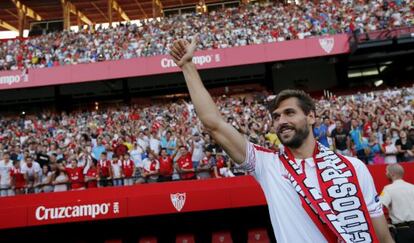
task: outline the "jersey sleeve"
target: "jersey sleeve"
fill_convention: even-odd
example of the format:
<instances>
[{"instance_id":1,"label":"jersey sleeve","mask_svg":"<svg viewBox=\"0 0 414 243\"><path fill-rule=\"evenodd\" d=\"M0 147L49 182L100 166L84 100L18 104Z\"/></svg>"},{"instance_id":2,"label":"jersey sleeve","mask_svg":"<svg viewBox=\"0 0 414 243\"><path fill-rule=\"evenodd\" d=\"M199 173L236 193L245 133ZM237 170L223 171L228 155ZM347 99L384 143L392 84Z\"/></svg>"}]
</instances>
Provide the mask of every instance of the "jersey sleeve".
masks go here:
<instances>
[{"instance_id":1,"label":"jersey sleeve","mask_svg":"<svg viewBox=\"0 0 414 243\"><path fill-rule=\"evenodd\" d=\"M391 196L387 189L387 185L381 193L380 198L380 202L385 206L386 206L388 209L391 204Z\"/></svg>"},{"instance_id":2,"label":"jersey sleeve","mask_svg":"<svg viewBox=\"0 0 414 243\"><path fill-rule=\"evenodd\" d=\"M377 193L374 182L372 176L369 171L365 164L359 160L355 158L347 157L351 161L355 168L360 187L361 187L362 193L367 206L367 208L371 217L378 217L383 215L383 211L381 202Z\"/></svg>"},{"instance_id":3,"label":"jersey sleeve","mask_svg":"<svg viewBox=\"0 0 414 243\"><path fill-rule=\"evenodd\" d=\"M241 165L247 172L251 173L255 173L256 171L256 158L253 144L251 142L247 141L246 142L246 151L245 160Z\"/></svg>"},{"instance_id":4,"label":"jersey sleeve","mask_svg":"<svg viewBox=\"0 0 414 243\"><path fill-rule=\"evenodd\" d=\"M275 151L260 146L247 141L246 142L246 150L245 161L240 165L248 172L254 174L258 180L262 175L262 173L266 171L273 162L277 167L279 163L274 163L279 160Z\"/></svg>"}]
</instances>

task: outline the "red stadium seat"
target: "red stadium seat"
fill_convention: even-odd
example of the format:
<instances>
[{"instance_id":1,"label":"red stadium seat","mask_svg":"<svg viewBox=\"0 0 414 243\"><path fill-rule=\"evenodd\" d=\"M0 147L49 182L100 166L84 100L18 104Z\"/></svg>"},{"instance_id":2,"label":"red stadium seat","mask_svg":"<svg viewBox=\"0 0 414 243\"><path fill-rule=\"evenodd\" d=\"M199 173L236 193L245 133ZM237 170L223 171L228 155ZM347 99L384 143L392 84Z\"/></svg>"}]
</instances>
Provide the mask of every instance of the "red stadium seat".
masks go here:
<instances>
[{"instance_id":1,"label":"red stadium seat","mask_svg":"<svg viewBox=\"0 0 414 243\"><path fill-rule=\"evenodd\" d=\"M232 237L230 231L221 231L219 232L213 232L212 237L212 243L233 243Z\"/></svg>"},{"instance_id":2,"label":"red stadium seat","mask_svg":"<svg viewBox=\"0 0 414 243\"><path fill-rule=\"evenodd\" d=\"M112 239L108 240L105 240L105 243L122 243L122 240L120 239Z\"/></svg>"},{"instance_id":3,"label":"red stadium seat","mask_svg":"<svg viewBox=\"0 0 414 243\"><path fill-rule=\"evenodd\" d=\"M266 229L264 228L259 228L255 229L252 229L248 231L248 243L270 243L270 240Z\"/></svg>"},{"instance_id":4,"label":"red stadium seat","mask_svg":"<svg viewBox=\"0 0 414 243\"><path fill-rule=\"evenodd\" d=\"M181 235L177 235L176 239L176 243L195 243L195 239L193 234L179 234Z\"/></svg>"},{"instance_id":5,"label":"red stadium seat","mask_svg":"<svg viewBox=\"0 0 414 243\"><path fill-rule=\"evenodd\" d=\"M142 237L140 238L138 243L157 243L157 238L153 236L149 236L147 237Z\"/></svg>"}]
</instances>

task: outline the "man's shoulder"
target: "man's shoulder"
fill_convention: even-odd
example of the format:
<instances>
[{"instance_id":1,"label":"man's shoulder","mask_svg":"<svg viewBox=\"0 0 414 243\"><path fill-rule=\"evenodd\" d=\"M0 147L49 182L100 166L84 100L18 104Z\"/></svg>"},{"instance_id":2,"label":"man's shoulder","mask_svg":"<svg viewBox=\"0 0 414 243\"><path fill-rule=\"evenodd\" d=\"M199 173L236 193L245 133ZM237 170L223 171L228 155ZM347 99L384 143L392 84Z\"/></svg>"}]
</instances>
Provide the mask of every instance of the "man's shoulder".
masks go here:
<instances>
[{"instance_id":1,"label":"man's shoulder","mask_svg":"<svg viewBox=\"0 0 414 243\"><path fill-rule=\"evenodd\" d=\"M251 144L252 148L256 151L265 153L278 155L278 152L274 150L264 147L263 146L252 143Z\"/></svg>"},{"instance_id":2,"label":"man's shoulder","mask_svg":"<svg viewBox=\"0 0 414 243\"><path fill-rule=\"evenodd\" d=\"M357 174L364 173L368 170L366 164L359 159L355 157L345 156L345 157L352 165L357 173Z\"/></svg>"}]
</instances>

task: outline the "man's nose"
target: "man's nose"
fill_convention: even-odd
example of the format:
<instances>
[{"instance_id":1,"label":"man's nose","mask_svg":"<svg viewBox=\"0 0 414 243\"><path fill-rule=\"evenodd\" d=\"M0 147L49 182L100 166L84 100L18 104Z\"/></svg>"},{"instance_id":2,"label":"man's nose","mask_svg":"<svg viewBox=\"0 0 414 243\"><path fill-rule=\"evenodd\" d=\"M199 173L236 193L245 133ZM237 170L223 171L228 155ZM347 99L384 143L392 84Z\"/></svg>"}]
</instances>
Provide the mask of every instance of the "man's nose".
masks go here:
<instances>
[{"instance_id":1,"label":"man's nose","mask_svg":"<svg viewBox=\"0 0 414 243\"><path fill-rule=\"evenodd\" d=\"M278 121L279 126L287 123L287 119L285 115L283 114L281 114Z\"/></svg>"}]
</instances>

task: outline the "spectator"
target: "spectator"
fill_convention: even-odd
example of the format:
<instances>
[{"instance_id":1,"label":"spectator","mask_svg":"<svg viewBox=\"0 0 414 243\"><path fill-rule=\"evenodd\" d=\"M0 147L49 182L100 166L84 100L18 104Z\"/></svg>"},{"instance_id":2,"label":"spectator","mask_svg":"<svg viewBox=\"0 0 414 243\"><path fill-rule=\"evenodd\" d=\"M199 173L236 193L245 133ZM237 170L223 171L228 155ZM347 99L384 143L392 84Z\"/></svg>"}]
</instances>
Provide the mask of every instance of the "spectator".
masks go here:
<instances>
[{"instance_id":1,"label":"spectator","mask_svg":"<svg viewBox=\"0 0 414 243\"><path fill-rule=\"evenodd\" d=\"M325 123L322 123L322 119L320 117L316 117L316 121L315 125L313 129L313 133L315 136L316 140L326 147L329 148L328 137L328 128Z\"/></svg>"},{"instance_id":2,"label":"spectator","mask_svg":"<svg viewBox=\"0 0 414 243\"><path fill-rule=\"evenodd\" d=\"M197 168L199 163L203 158L203 148L205 143L204 140L203 141L198 133L195 133L193 136L192 143L193 151L192 156L193 168Z\"/></svg>"},{"instance_id":3,"label":"spectator","mask_svg":"<svg viewBox=\"0 0 414 243\"><path fill-rule=\"evenodd\" d=\"M133 175L134 176L136 172L134 161L131 160L129 155L127 152L123 157L122 164L122 168L124 180L124 185L133 185L134 183Z\"/></svg>"},{"instance_id":4,"label":"spectator","mask_svg":"<svg viewBox=\"0 0 414 243\"><path fill-rule=\"evenodd\" d=\"M13 161L13 163L14 167L12 168L10 173L12 189L14 189L15 195L20 195L25 193L26 182L23 174L20 167L20 161Z\"/></svg>"},{"instance_id":5,"label":"spectator","mask_svg":"<svg viewBox=\"0 0 414 243\"><path fill-rule=\"evenodd\" d=\"M378 141L375 134L371 134L371 135L368 142L368 151L367 159L369 164L382 164L386 161L384 161L384 157L382 155L381 145L376 141Z\"/></svg>"},{"instance_id":6,"label":"spectator","mask_svg":"<svg viewBox=\"0 0 414 243\"><path fill-rule=\"evenodd\" d=\"M386 164L390 164L397 163L397 156L398 151L396 147L392 142L391 136L386 134L385 139L382 149L385 156L384 160Z\"/></svg>"},{"instance_id":7,"label":"spectator","mask_svg":"<svg viewBox=\"0 0 414 243\"><path fill-rule=\"evenodd\" d=\"M56 170L54 176L54 180L52 181L52 185L54 185L54 190L52 191L57 192L68 191L69 178L64 168L61 167Z\"/></svg>"},{"instance_id":8,"label":"spectator","mask_svg":"<svg viewBox=\"0 0 414 243\"><path fill-rule=\"evenodd\" d=\"M96 188L98 187L98 183L99 177L97 166L96 167L97 162L93 161L90 164L90 165L85 176L86 189L87 188Z\"/></svg>"},{"instance_id":9,"label":"spectator","mask_svg":"<svg viewBox=\"0 0 414 243\"><path fill-rule=\"evenodd\" d=\"M34 193L35 191L35 187L37 187L39 183L40 176L42 171L40 166L39 163L35 162L32 157L29 156L25 158L25 163L22 164L21 172L24 174L26 182L27 192L30 193Z\"/></svg>"},{"instance_id":10,"label":"spectator","mask_svg":"<svg viewBox=\"0 0 414 243\"><path fill-rule=\"evenodd\" d=\"M345 156L351 156L350 141L349 132L344 129L342 121L338 120L334 123L336 124L335 130L334 128L331 134L333 149L337 152Z\"/></svg>"},{"instance_id":11,"label":"spectator","mask_svg":"<svg viewBox=\"0 0 414 243\"><path fill-rule=\"evenodd\" d=\"M231 166L230 161L226 161L226 160L223 155L223 152L219 151L216 155L215 158L216 162L213 168L215 178L228 177L234 177L234 175L231 171Z\"/></svg>"},{"instance_id":12,"label":"spectator","mask_svg":"<svg viewBox=\"0 0 414 243\"><path fill-rule=\"evenodd\" d=\"M173 158L175 157L176 153L175 151L173 154L174 155L169 156L166 148L162 148L158 160L160 164L159 175L159 176L158 180L161 182L167 181L171 181L174 170L173 165Z\"/></svg>"},{"instance_id":13,"label":"spectator","mask_svg":"<svg viewBox=\"0 0 414 243\"><path fill-rule=\"evenodd\" d=\"M195 179L195 172L192 161L192 153L188 151L186 147L182 144L179 148L179 153L178 155L179 157L176 164L176 169L179 174L181 180L184 180Z\"/></svg>"},{"instance_id":14,"label":"spectator","mask_svg":"<svg viewBox=\"0 0 414 243\"><path fill-rule=\"evenodd\" d=\"M0 162L0 188L1 196L10 196L14 195L14 193L12 189L12 185L11 180L10 173L13 168L13 162L10 158L10 154L7 152L3 154L3 158Z\"/></svg>"},{"instance_id":15,"label":"spectator","mask_svg":"<svg viewBox=\"0 0 414 243\"><path fill-rule=\"evenodd\" d=\"M70 164L66 166L65 171L68 176L71 187L71 190L81 190L85 189L84 171L84 167L79 167L78 164L78 160L76 159L72 159L70 162Z\"/></svg>"},{"instance_id":16,"label":"spectator","mask_svg":"<svg viewBox=\"0 0 414 243\"><path fill-rule=\"evenodd\" d=\"M386 173L387 177L392 181L392 184L385 186L381 194L380 202L389 209L389 215L391 219L391 223L394 225L396 230L395 239L397 243L409 243L414 242L414 185L403 180L404 170L402 166L398 164L387 165Z\"/></svg>"},{"instance_id":17,"label":"spectator","mask_svg":"<svg viewBox=\"0 0 414 243\"><path fill-rule=\"evenodd\" d=\"M145 179L147 183L154 183L158 181L160 166L160 164L155 155L151 152L148 153L148 158L145 158L143 161L143 173L142 175Z\"/></svg>"},{"instance_id":18,"label":"spectator","mask_svg":"<svg viewBox=\"0 0 414 243\"><path fill-rule=\"evenodd\" d=\"M40 177L40 182L39 186L40 192L53 192L53 186L51 185L52 181L52 178L53 174L50 170L48 165L43 165L42 169L42 173Z\"/></svg>"},{"instance_id":19,"label":"spectator","mask_svg":"<svg viewBox=\"0 0 414 243\"><path fill-rule=\"evenodd\" d=\"M123 178L122 161L122 156L120 159L115 153L112 158L111 165L112 174L113 186L121 186L123 185L123 181L122 176Z\"/></svg>"},{"instance_id":20,"label":"spectator","mask_svg":"<svg viewBox=\"0 0 414 243\"><path fill-rule=\"evenodd\" d=\"M398 151L397 158L398 162L404 162L413 161L414 159L414 147L413 143L409 140L407 136L407 132L405 130L401 130L399 134L399 137L395 144Z\"/></svg>"},{"instance_id":21,"label":"spectator","mask_svg":"<svg viewBox=\"0 0 414 243\"><path fill-rule=\"evenodd\" d=\"M140 146L136 143L138 142L134 142L133 144L133 148L130 153L130 156L133 161L134 161L135 167L139 167L137 166L142 163L142 157L143 149L139 147Z\"/></svg>"},{"instance_id":22,"label":"spectator","mask_svg":"<svg viewBox=\"0 0 414 243\"><path fill-rule=\"evenodd\" d=\"M359 159L364 162L367 163L366 150L366 145L363 140L362 127L355 118L351 120L351 129L350 134L351 140L353 144L354 149L358 158Z\"/></svg>"},{"instance_id":23,"label":"spectator","mask_svg":"<svg viewBox=\"0 0 414 243\"><path fill-rule=\"evenodd\" d=\"M107 159L107 154L108 153L104 152L102 153L101 154L100 159L98 163L98 168L97 166L99 177L99 186L101 187L105 187L111 185L112 174L112 170L111 161Z\"/></svg>"},{"instance_id":24,"label":"spectator","mask_svg":"<svg viewBox=\"0 0 414 243\"><path fill-rule=\"evenodd\" d=\"M168 155L172 155L176 149L176 139L172 136L172 132L171 131L167 131L165 136L161 137L161 147L167 149L167 153Z\"/></svg>"},{"instance_id":25,"label":"spectator","mask_svg":"<svg viewBox=\"0 0 414 243\"><path fill-rule=\"evenodd\" d=\"M159 154L161 146L161 142L158 135L156 130L152 130L151 133L149 140L149 146L152 151L156 154Z\"/></svg>"},{"instance_id":26,"label":"spectator","mask_svg":"<svg viewBox=\"0 0 414 243\"><path fill-rule=\"evenodd\" d=\"M200 179L204 179L211 178L212 170L214 168L212 167L216 165L215 156L213 155L211 150L205 150L205 156L200 162L197 168L197 178Z\"/></svg>"}]
</instances>

